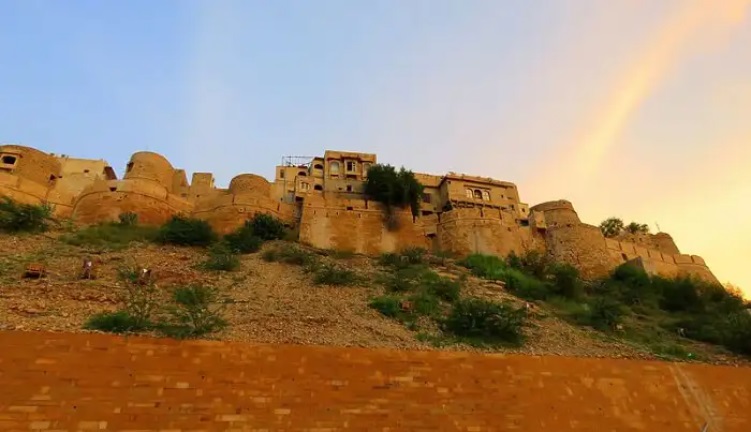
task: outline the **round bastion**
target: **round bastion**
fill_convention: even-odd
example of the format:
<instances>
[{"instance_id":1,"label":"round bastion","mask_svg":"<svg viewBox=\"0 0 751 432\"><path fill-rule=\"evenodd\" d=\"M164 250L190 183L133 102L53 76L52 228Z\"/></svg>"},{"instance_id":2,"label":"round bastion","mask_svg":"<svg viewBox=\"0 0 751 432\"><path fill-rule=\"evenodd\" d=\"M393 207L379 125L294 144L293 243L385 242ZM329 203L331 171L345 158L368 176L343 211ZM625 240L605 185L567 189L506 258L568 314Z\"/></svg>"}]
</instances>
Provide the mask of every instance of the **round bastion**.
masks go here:
<instances>
[{"instance_id":1,"label":"round bastion","mask_svg":"<svg viewBox=\"0 0 751 432\"><path fill-rule=\"evenodd\" d=\"M550 227L572 225L579 225L581 222L571 202L566 200L557 200L538 204L530 208L530 212L539 212L544 214L546 225Z\"/></svg>"},{"instance_id":2,"label":"round bastion","mask_svg":"<svg viewBox=\"0 0 751 432\"><path fill-rule=\"evenodd\" d=\"M270 197L271 187L270 183L263 177L253 174L241 174L236 176L230 181L229 188L229 192L234 195L252 193Z\"/></svg>"},{"instance_id":3,"label":"round bastion","mask_svg":"<svg viewBox=\"0 0 751 432\"><path fill-rule=\"evenodd\" d=\"M46 185L53 179L59 177L61 169L61 165L56 157L36 149L30 147L14 145L4 145L0 147L0 153L8 154L8 160L14 159L13 174L17 176L39 184Z\"/></svg>"},{"instance_id":4,"label":"round bastion","mask_svg":"<svg viewBox=\"0 0 751 432\"><path fill-rule=\"evenodd\" d=\"M133 154L126 168L126 172L124 176L124 180L137 179L155 181L171 190L174 174L174 169L171 164L166 158L159 154L151 152L144 151Z\"/></svg>"}]
</instances>

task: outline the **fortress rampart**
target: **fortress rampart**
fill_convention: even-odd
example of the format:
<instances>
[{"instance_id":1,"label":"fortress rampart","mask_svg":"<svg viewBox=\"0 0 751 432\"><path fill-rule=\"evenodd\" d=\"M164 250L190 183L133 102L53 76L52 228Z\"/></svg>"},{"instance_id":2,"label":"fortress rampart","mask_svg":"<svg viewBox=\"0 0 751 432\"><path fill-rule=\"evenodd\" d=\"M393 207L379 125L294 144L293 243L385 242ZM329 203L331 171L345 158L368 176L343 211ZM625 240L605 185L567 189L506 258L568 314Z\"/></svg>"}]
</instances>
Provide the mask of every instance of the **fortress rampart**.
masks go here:
<instances>
[{"instance_id":1,"label":"fortress rampart","mask_svg":"<svg viewBox=\"0 0 751 432\"><path fill-rule=\"evenodd\" d=\"M103 160L76 159L66 155L49 154L26 146L4 145L0 148L0 196L8 196L24 203L47 203L54 206L56 215L84 224L114 221L124 212L135 212L143 224L161 224L174 215L188 215L208 221L220 233L229 233L257 213L270 214L299 229L299 240L316 247L374 254L418 247L458 254L483 253L502 256L533 250L544 250L556 260L574 265L587 277L603 276L622 263L628 262L641 267L649 273L671 277L689 275L716 281L703 259L694 255L681 254L672 237L666 233L629 235L607 240L598 227L582 223L572 203L566 200L544 202L531 207L520 201L519 192L513 183L451 172L443 176L415 173L425 189L417 216L406 210L395 209L388 223L382 205L367 199L363 192L369 167L378 162L375 154L326 151L324 156L301 162L289 159L277 168L273 183L259 175L248 173L236 175L225 189L216 187L212 173L193 173L190 183L184 170L175 167L161 154L143 151L134 153L126 165L123 179L118 180L112 168Z\"/></svg>"}]
</instances>

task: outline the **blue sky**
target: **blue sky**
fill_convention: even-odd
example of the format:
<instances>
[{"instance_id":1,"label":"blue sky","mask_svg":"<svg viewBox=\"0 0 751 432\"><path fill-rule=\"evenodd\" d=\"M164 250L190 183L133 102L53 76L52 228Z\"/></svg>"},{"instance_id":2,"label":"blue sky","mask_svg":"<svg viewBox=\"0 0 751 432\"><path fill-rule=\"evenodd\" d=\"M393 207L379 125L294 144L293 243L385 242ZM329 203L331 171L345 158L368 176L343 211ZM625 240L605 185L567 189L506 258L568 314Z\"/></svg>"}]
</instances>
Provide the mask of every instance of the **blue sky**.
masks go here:
<instances>
[{"instance_id":1,"label":"blue sky","mask_svg":"<svg viewBox=\"0 0 751 432\"><path fill-rule=\"evenodd\" d=\"M550 199L572 199L584 221L595 224L612 215L644 222L672 233L683 251L704 256L721 278L751 288L751 276L741 258L751 256L751 227L728 222L750 220L751 166L751 22L749 0L611 0L526 0L254 1L190 0L70 1L0 0L0 142L20 143L51 152L108 160L120 175L131 153L146 149L166 155L177 168L213 172L222 186L234 175L248 171L270 177L282 155L320 155L326 148L378 153L379 160L423 172L459 171L517 182L523 200L531 204Z\"/></svg>"}]
</instances>

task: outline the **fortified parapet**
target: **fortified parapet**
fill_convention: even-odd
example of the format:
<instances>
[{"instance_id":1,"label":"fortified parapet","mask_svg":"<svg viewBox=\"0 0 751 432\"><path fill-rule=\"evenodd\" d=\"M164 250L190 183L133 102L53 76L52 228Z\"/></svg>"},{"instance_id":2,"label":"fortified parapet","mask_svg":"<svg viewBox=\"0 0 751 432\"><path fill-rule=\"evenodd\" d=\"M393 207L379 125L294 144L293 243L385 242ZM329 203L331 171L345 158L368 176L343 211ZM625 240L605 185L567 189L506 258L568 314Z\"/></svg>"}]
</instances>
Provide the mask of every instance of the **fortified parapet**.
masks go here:
<instances>
[{"instance_id":1,"label":"fortified parapet","mask_svg":"<svg viewBox=\"0 0 751 432\"><path fill-rule=\"evenodd\" d=\"M223 234L230 232L243 225L245 221L251 218L258 213L265 213L276 217L291 225L294 223L293 205L274 200L270 195L271 191L271 185L264 177L253 174L240 174L231 180L228 190L199 200L197 202L193 215L210 223L216 231Z\"/></svg>"},{"instance_id":2,"label":"fortified parapet","mask_svg":"<svg viewBox=\"0 0 751 432\"><path fill-rule=\"evenodd\" d=\"M139 222L146 224L161 224L177 213L188 214L193 210L192 202L171 192L175 185L176 171L165 157L151 152L138 152L133 154L126 168L126 173L123 180L99 181L84 190L75 202L73 213L74 219L81 223L94 223L117 220L120 214L128 212L137 213Z\"/></svg>"},{"instance_id":3,"label":"fortified parapet","mask_svg":"<svg viewBox=\"0 0 751 432\"><path fill-rule=\"evenodd\" d=\"M618 263L610 254L604 237L598 227L581 223L577 214L571 202L563 200L540 203L530 209L533 215L543 215L542 220L536 225L545 230L545 238L548 252L552 259L556 261L570 264L578 268L584 277L591 278L603 276L609 273Z\"/></svg>"},{"instance_id":4,"label":"fortified parapet","mask_svg":"<svg viewBox=\"0 0 751 432\"><path fill-rule=\"evenodd\" d=\"M573 206L572 203L566 200L558 200L538 204L530 208L530 212L535 212L543 214L546 227L552 227L576 225L581 223L580 219Z\"/></svg>"},{"instance_id":5,"label":"fortified parapet","mask_svg":"<svg viewBox=\"0 0 751 432\"><path fill-rule=\"evenodd\" d=\"M679 250L677 246L672 237L668 234L663 232L659 232L650 237L651 242L654 247L661 252L673 255L680 254Z\"/></svg>"}]
</instances>

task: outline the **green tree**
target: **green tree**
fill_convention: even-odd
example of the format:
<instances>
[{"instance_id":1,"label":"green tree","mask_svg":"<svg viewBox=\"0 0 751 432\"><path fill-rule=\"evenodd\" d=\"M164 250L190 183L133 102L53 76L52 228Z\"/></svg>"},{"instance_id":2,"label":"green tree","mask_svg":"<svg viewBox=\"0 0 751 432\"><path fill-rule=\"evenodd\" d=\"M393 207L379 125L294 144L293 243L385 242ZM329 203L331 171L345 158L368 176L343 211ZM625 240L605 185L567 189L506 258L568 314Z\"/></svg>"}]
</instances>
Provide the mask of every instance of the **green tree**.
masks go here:
<instances>
[{"instance_id":1,"label":"green tree","mask_svg":"<svg viewBox=\"0 0 751 432\"><path fill-rule=\"evenodd\" d=\"M368 171L368 178L365 187L365 193L369 198L382 203L385 207L390 219L394 208L403 208L410 207L413 215L417 215L419 211L419 205L424 187L417 180L412 172L402 167L397 171L392 165L374 164Z\"/></svg>"},{"instance_id":2,"label":"green tree","mask_svg":"<svg viewBox=\"0 0 751 432\"><path fill-rule=\"evenodd\" d=\"M600 224L600 228L604 236L610 238L614 237L622 233L625 228L624 223L621 219L614 217L610 217L604 221Z\"/></svg>"},{"instance_id":3,"label":"green tree","mask_svg":"<svg viewBox=\"0 0 751 432\"><path fill-rule=\"evenodd\" d=\"M632 234L643 233L643 234L647 234L649 233L649 229L648 225L635 222L630 222L625 228L626 231Z\"/></svg>"}]
</instances>

